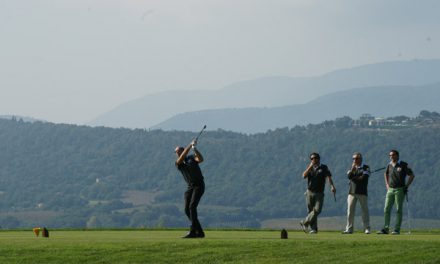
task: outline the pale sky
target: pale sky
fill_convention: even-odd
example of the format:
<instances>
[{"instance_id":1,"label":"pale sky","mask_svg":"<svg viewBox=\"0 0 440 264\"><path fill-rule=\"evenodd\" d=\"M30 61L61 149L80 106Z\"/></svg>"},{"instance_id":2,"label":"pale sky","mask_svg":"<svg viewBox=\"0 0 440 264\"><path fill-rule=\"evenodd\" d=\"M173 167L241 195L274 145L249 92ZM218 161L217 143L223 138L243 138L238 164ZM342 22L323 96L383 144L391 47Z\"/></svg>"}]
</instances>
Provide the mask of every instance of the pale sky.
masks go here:
<instances>
[{"instance_id":1,"label":"pale sky","mask_svg":"<svg viewBox=\"0 0 440 264\"><path fill-rule=\"evenodd\" d=\"M283 75L295 77L319 75L331 71L360 65L393 60L440 59L440 0L198 0L7 0L0 0L0 115L21 115L62 123L84 123L124 102L161 91L183 89L217 89L234 82L268 76Z\"/></svg>"}]
</instances>

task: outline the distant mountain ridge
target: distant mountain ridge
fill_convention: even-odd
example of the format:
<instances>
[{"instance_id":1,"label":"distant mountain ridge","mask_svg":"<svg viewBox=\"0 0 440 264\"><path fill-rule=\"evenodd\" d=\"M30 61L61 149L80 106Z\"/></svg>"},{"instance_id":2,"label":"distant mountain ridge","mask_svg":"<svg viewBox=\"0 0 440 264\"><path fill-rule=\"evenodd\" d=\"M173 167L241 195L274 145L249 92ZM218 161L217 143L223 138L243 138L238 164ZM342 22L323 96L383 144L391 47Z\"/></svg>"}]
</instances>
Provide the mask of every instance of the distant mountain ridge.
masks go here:
<instances>
[{"instance_id":1,"label":"distant mountain ridge","mask_svg":"<svg viewBox=\"0 0 440 264\"><path fill-rule=\"evenodd\" d=\"M265 108L221 109L192 112L179 114L152 128L168 130L177 130L196 131L201 124L207 124L210 130L222 129L237 132L251 133L264 132L268 130L283 127L292 127L296 125L306 125L312 123L317 123L343 116L358 117L365 112L377 116L395 116L399 115L416 116L421 110L440 111L440 82L435 84L422 86L389 86L358 88L334 93L322 96L305 104L301 104L281 107Z\"/></svg>"},{"instance_id":2,"label":"distant mountain ridge","mask_svg":"<svg viewBox=\"0 0 440 264\"><path fill-rule=\"evenodd\" d=\"M374 86L405 85L423 85L431 83L440 82L440 60L415 60L413 61L394 61L360 66L349 69L338 70L321 76L313 77L300 77L296 78L283 76L275 77L268 77L235 83L218 90L178 91L170 91L146 96L123 104L93 120L89 124L95 126L138 128L149 128L155 126L176 115L188 112L213 109L261 107L277 107L296 104L303 104L325 94L361 87Z\"/></svg>"}]
</instances>

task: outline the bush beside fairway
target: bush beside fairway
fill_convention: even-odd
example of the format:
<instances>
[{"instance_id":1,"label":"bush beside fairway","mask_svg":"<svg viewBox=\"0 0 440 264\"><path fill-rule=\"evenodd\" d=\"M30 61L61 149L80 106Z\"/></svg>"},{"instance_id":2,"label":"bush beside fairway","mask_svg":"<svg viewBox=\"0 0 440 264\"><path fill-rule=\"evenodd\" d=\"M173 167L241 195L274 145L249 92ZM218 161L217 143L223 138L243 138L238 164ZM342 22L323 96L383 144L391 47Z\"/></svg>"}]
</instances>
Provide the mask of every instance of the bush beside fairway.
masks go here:
<instances>
[{"instance_id":1,"label":"bush beside fairway","mask_svg":"<svg viewBox=\"0 0 440 264\"><path fill-rule=\"evenodd\" d=\"M206 230L206 239L191 239L187 240L179 238L186 232L181 230L153 230L113 231L109 230L99 231L62 231L55 230L50 232L50 238L35 237L32 231L0 231L0 263L320 263L440 263L440 231L430 232L414 232L410 235L393 236L389 235L381 236L375 234L367 235L360 233L356 233L352 235L342 235L338 232L321 232L317 235L310 235L295 231L289 231L289 240L280 240L280 231L244 231Z\"/></svg>"}]
</instances>

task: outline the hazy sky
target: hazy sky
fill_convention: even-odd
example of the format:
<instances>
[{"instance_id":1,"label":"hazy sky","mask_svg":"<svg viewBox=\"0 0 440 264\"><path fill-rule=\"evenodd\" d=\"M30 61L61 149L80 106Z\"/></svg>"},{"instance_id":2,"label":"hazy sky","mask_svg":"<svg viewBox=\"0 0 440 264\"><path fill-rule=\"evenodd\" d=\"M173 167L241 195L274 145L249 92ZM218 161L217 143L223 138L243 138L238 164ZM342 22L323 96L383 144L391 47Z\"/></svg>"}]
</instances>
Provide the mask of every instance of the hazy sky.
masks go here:
<instances>
[{"instance_id":1,"label":"hazy sky","mask_svg":"<svg viewBox=\"0 0 440 264\"><path fill-rule=\"evenodd\" d=\"M440 1L436 0L194 0L51 0L0 0L0 115L9 114L29 116L55 122L84 123L122 103L148 94L171 89L215 89L238 81L273 75L304 76L317 75L336 69L383 61L440 58Z\"/></svg>"}]
</instances>

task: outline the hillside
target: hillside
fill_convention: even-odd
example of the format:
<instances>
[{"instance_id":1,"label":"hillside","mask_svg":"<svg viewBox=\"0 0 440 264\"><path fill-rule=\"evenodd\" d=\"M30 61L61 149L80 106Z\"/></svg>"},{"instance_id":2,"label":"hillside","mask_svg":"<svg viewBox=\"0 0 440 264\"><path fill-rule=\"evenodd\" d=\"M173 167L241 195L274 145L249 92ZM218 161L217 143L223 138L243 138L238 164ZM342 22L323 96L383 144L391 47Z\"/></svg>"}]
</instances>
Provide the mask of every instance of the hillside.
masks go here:
<instances>
[{"instance_id":1,"label":"hillside","mask_svg":"<svg viewBox=\"0 0 440 264\"><path fill-rule=\"evenodd\" d=\"M175 130L196 131L200 125L206 123L211 129L215 130L219 128L232 131L246 133L257 133L281 127L292 127L296 125L306 125L310 123L314 124L344 116L349 116L355 119L365 113L383 117L400 115L415 116L423 109L427 109L431 111L440 111L440 83L423 86L388 86L357 88L333 93L322 96L305 104L268 108L253 108L208 110L184 113L175 116L153 127L168 130Z\"/></svg>"},{"instance_id":2,"label":"hillside","mask_svg":"<svg viewBox=\"0 0 440 264\"><path fill-rule=\"evenodd\" d=\"M0 227L35 226L67 227L158 226L188 226L182 210L182 195L185 189L185 183L173 165L175 158L173 150L176 145L188 143L195 134L187 132L173 132L102 128L44 123L28 123L15 120L0 120ZM387 154L389 149L396 148L402 152L402 159L409 162L416 174L415 186L410 190L413 218L440 218L440 211L436 209L440 199L435 194L439 186L440 126L434 125L393 129L345 128L327 124L276 130L254 135L248 135L222 131L208 132L201 137L199 147L207 160L201 165L207 182L206 193L202 200L200 213L202 222L207 226L245 226L258 227L264 219L302 217L305 213L304 196L305 182L300 175L308 163L308 154L313 151L319 151L333 173L337 190L337 203L327 197L322 216L344 215L347 184L344 174L351 161L351 153L358 150L365 154L365 162L376 168L384 166L388 160ZM370 209L372 215L381 215L383 210L383 198L385 191L381 173L372 176L370 183Z\"/></svg>"},{"instance_id":3,"label":"hillside","mask_svg":"<svg viewBox=\"0 0 440 264\"><path fill-rule=\"evenodd\" d=\"M169 91L150 95L122 104L92 120L89 124L95 126L138 128L149 128L162 122L178 114L195 111L231 108L264 107L277 107L296 104L303 104L320 96L336 92L360 87L402 85L424 85L440 81L440 60L416 60L412 61L401 61L387 62L360 66L349 69L338 70L321 76L305 77L295 77L281 76L267 77L234 83L219 90L209 90L209 86L204 90L195 91L188 87L183 90Z\"/></svg>"}]
</instances>

